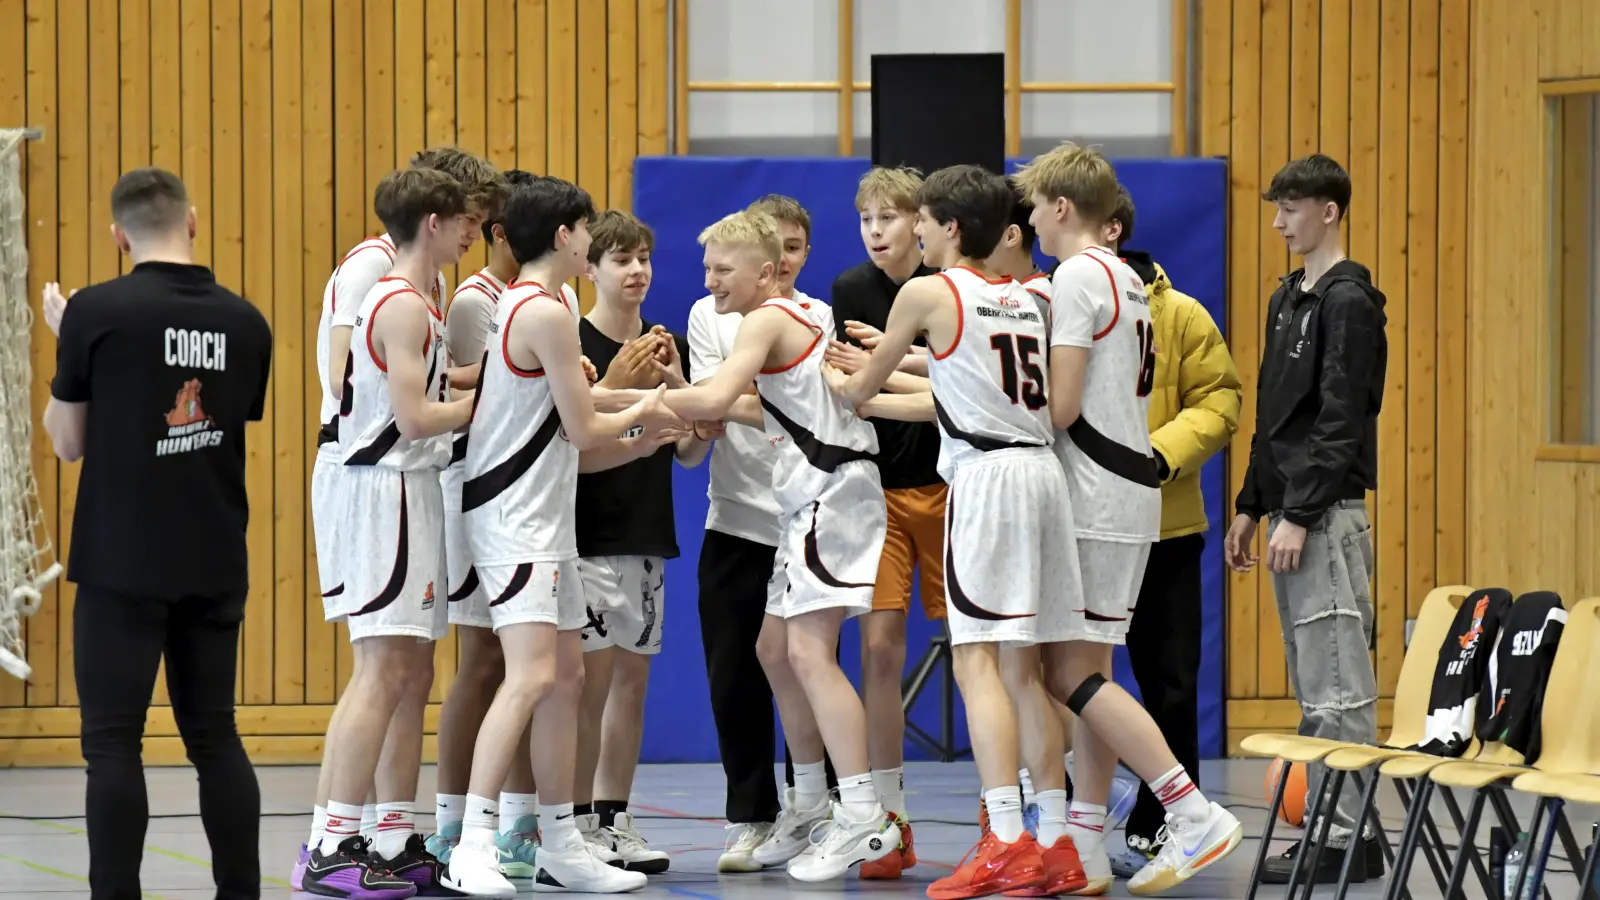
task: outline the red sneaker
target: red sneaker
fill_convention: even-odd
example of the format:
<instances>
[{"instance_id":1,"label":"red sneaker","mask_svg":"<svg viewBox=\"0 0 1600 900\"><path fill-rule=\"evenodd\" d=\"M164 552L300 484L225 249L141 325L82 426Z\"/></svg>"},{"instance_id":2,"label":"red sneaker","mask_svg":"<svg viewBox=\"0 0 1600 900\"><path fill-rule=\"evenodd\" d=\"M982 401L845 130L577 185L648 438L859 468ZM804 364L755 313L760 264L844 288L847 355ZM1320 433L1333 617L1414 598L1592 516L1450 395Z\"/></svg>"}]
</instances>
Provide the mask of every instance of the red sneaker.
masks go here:
<instances>
[{"instance_id":1,"label":"red sneaker","mask_svg":"<svg viewBox=\"0 0 1600 900\"><path fill-rule=\"evenodd\" d=\"M1004 895L1014 897L1044 897L1068 894L1081 890L1089 884L1074 843L1070 837L1062 834L1051 847L1042 849L1041 854L1044 864L1046 878L1043 885L1006 891Z\"/></svg>"},{"instance_id":2,"label":"red sneaker","mask_svg":"<svg viewBox=\"0 0 1600 900\"><path fill-rule=\"evenodd\" d=\"M961 865L949 876L936 880L927 888L926 895L930 900L965 900L1022 889L1043 886L1046 882L1045 865L1037 842L1032 835L1025 832L1015 843L1004 844L991 832L987 832L962 861Z\"/></svg>"},{"instance_id":3,"label":"red sneaker","mask_svg":"<svg viewBox=\"0 0 1600 900\"><path fill-rule=\"evenodd\" d=\"M897 849L876 861L862 863L859 868L859 878L867 880L891 880L898 879L904 870L914 867L917 862L914 849L914 840L911 825L891 812L890 817L900 828L901 842Z\"/></svg>"}]
</instances>

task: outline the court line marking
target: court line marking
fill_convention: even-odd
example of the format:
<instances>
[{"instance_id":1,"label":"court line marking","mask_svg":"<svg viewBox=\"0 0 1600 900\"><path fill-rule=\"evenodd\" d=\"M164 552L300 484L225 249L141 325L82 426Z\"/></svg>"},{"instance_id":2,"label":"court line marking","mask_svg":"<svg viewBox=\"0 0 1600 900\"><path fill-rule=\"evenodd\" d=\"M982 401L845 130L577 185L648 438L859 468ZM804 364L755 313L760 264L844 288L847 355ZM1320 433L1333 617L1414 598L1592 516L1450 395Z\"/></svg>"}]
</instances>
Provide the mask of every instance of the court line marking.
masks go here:
<instances>
[{"instance_id":1,"label":"court line marking","mask_svg":"<svg viewBox=\"0 0 1600 900\"><path fill-rule=\"evenodd\" d=\"M7 854L0 853L0 860L8 861L39 872L87 884L89 880L85 877L39 864L29 860ZM162 895L146 891L141 891L142 896L151 900L170 900Z\"/></svg>"},{"instance_id":2,"label":"court line marking","mask_svg":"<svg viewBox=\"0 0 1600 900\"><path fill-rule=\"evenodd\" d=\"M168 849L146 844L144 850L209 870L212 870L212 863ZM87 835L87 830L80 828L48 820L24 819L24 821L78 835ZM281 887L291 887L289 881L262 874L262 882Z\"/></svg>"}]
</instances>

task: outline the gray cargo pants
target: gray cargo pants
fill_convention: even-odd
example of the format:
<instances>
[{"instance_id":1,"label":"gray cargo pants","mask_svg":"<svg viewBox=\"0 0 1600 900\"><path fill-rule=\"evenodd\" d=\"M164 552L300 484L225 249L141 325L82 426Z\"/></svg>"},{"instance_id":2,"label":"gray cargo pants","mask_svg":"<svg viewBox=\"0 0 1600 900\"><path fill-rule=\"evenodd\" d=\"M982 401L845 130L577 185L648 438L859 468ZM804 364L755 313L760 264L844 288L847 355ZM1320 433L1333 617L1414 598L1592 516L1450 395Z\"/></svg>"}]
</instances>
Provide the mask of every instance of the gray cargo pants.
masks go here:
<instances>
[{"instance_id":1,"label":"gray cargo pants","mask_svg":"<svg viewBox=\"0 0 1600 900\"><path fill-rule=\"evenodd\" d=\"M1308 530L1298 570L1271 575L1282 631L1288 673L1302 710L1299 734L1352 742L1375 743L1377 739L1376 704L1378 693L1370 649L1375 625L1370 583L1374 555L1370 521L1363 501L1353 500L1336 503ZM1360 809L1360 794L1347 776L1339 797L1329 840L1330 847L1343 847ZM1326 769L1320 763L1308 769L1308 790L1315 790ZM1280 513L1269 516L1268 540L1282 521ZM1370 821L1365 833L1374 834Z\"/></svg>"}]
</instances>

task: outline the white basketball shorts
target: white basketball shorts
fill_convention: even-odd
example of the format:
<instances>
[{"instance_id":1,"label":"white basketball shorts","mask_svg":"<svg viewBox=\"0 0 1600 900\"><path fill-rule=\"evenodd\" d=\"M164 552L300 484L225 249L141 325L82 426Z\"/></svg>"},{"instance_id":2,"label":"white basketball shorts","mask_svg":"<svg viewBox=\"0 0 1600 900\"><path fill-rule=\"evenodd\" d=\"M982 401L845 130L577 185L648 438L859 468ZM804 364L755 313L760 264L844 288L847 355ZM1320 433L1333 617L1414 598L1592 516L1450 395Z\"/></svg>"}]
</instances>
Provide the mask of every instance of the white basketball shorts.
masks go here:
<instances>
[{"instance_id":1,"label":"white basketball shorts","mask_svg":"<svg viewBox=\"0 0 1600 900\"><path fill-rule=\"evenodd\" d=\"M659 557L631 556L604 556L578 559L586 608L586 623L583 630L583 648L585 652L616 646L640 655L656 655L661 649L663 619L664 579L663 559Z\"/></svg>"},{"instance_id":2,"label":"white basketball shorts","mask_svg":"<svg viewBox=\"0 0 1600 900\"><path fill-rule=\"evenodd\" d=\"M497 631L510 625L533 623L552 624L559 632L582 629L587 623L583 584L577 558L563 560L516 563L476 567L487 602L492 628Z\"/></svg>"},{"instance_id":3,"label":"white basketball shorts","mask_svg":"<svg viewBox=\"0 0 1600 900\"><path fill-rule=\"evenodd\" d=\"M1124 644L1142 583L1152 544L1079 539L1077 543L1083 590L1083 602L1073 607L1070 625L1071 639L1117 645Z\"/></svg>"},{"instance_id":4,"label":"white basketball shorts","mask_svg":"<svg viewBox=\"0 0 1600 900\"><path fill-rule=\"evenodd\" d=\"M458 463L444 469L440 477L443 495L448 595L448 622L453 625L491 629L492 623L487 604L488 599L482 587L482 581L473 564L470 543L467 538L465 522L461 509L464 466Z\"/></svg>"},{"instance_id":5,"label":"white basketball shorts","mask_svg":"<svg viewBox=\"0 0 1600 900\"><path fill-rule=\"evenodd\" d=\"M953 474L946 502L944 578L946 606L952 643L997 642L1033 643L1067 639L1069 609L1077 605L1080 595L1068 485L1063 468L1049 448L1015 448L990 452L960 464Z\"/></svg>"},{"instance_id":6,"label":"white basketball shorts","mask_svg":"<svg viewBox=\"0 0 1600 900\"><path fill-rule=\"evenodd\" d=\"M445 588L446 578L443 501L438 469L403 471L377 466L347 466L341 471L350 524L342 538L343 572L349 604L346 608L352 642L369 637L411 637L430 642L444 637L448 629Z\"/></svg>"},{"instance_id":7,"label":"white basketball shorts","mask_svg":"<svg viewBox=\"0 0 1600 900\"><path fill-rule=\"evenodd\" d=\"M786 563L787 585L776 610L769 592L768 613L786 618L824 609L845 608L848 618L869 611L887 527L887 512L878 470L873 462L859 461L840 465L815 501L783 518L778 557Z\"/></svg>"},{"instance_id":8,"label":"white basketball shorts","mask_svg":"<svg viewBox=\"0 0 1600 900\"><path fill-rule=\"evenodd\" d=\"M319 452L314 464L310 488L310 499L320 593L322 597L326 622L343 620L348 603L348 590L343 578L344 551L341 545L341 536L350 528L346 519L346 504L340 492L344 467L331 452ZM336 443L323 446L337 448Z\"/></svg>"},{"instance_id":9,"label":"white basketball shorts","mask_svg":"<svg viewBox=\"0 0 1600 900\"><path fill-rule=\"evenodd\" d=\"M788 589L787 563L781 545L774 556L774 566L767 585L767 601L765 609L766 614L775 616L780 618L784 617L783 605Z\"/></svg>"}]
</instances>

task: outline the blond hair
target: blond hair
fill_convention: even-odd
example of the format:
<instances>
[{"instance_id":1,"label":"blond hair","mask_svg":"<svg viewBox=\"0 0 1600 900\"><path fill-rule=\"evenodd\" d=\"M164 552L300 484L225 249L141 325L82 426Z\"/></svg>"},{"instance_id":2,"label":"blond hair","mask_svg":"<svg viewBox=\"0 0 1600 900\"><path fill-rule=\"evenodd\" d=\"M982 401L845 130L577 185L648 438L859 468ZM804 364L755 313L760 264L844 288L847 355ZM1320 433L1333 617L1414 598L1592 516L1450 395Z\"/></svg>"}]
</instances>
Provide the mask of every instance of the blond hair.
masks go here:
<instances>
[{"instance_id":1,"label":"blond hair","mask_svg":"<svg viewBox=\"0 0 1600 900\"><path fill-rule=\"evenodd\" d=\"M1061 198L1070 200L1081 218L1092 223L1103 223L1112 217L1118 208L1120 183L1112 166L1098 151L1068 141L1033 159L1013 176L1026 195L1039 194L1048 202Z\"/></svg>"},{"instance_id":2,"label":"blond hair","mask_svg":"<svg viewBox=\"0 0 1600 900\"><path fill-rule=\"evenodd\" d=\"M859 181L856 202L858 212L863 211L868 204L873 202L903 211L914 213L918 210L917 196L923 181L921 173L914 168L904 167L893 168L874 166Z\"/></svg>"},{"instance_id":3,"label":"blond hair","mask_svg":"<svg viewBox=\"0 0 1600 900\"><path fill-rule=\"evenodd\" d=\"M752 249L758 252L764 262L779 263L782 256L782 239L777 220L770 214L746 209L726 216L702 231L697 241L703 246L717 245Z\"/></svg>"}]
</instances>

